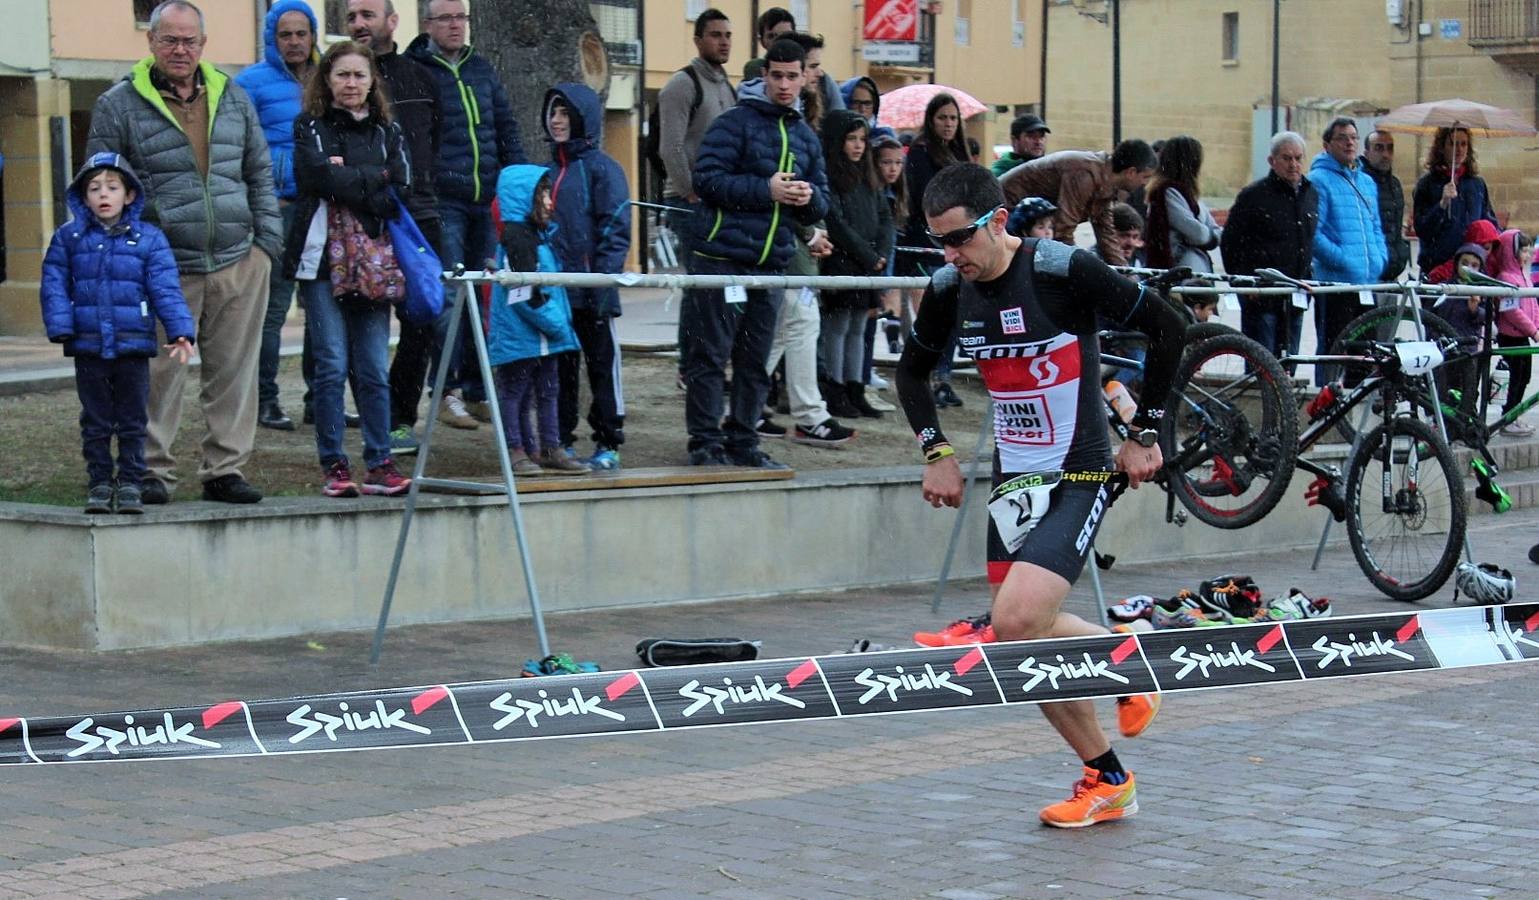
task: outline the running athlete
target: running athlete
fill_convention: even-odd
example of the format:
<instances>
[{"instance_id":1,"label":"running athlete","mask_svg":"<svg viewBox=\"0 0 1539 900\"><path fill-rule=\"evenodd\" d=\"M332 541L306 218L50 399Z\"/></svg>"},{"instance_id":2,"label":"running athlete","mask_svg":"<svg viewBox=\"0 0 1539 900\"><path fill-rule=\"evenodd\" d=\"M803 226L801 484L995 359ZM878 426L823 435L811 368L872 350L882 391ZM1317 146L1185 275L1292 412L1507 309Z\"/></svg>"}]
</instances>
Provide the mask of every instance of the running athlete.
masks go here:
<instances>
[{"instance_id":1,"label":"running athlete","mask_svg":"<svg viewBox=\"0 0 1539 900\"><path fill-rule=\"evenodd\" d=\"M940 170L925 192L923 206L932 240L943 248L947 265L933 276L897 369L898 394L928 463L922 483L923 498L934 507L958 507L964 490L960 466L941 429L927 379L954 327L961 347L974 357L993 401L996 444L988 537L988 575L992 592L992 624L999 641L1103 635L1107 629L1061 610L1073 582L1079 576L1109 500L1107 477L1113 468L1098 372L1097 315L1150 336L1143 402L1114 461L1132 488L1156 474L1163 460L1155 441L1159 419L1181 353L1185 319L1163 299L1115 273L1092 254L1051 240L1021 239L1005 232L1009 211L997 180L979 165L956 165ZM1137 810L1134 775L1123 768L1099 724L1090 700L1041 704L1042 713L1084 762L1084 774L1069 799L1042 809L1041 821L1055 827L1079 827L1133 815ZM1159 695L1147 694L1119 699L1119 729L1128 738L1143 732L1159 709Z\"/></svg>"}]
</instances>

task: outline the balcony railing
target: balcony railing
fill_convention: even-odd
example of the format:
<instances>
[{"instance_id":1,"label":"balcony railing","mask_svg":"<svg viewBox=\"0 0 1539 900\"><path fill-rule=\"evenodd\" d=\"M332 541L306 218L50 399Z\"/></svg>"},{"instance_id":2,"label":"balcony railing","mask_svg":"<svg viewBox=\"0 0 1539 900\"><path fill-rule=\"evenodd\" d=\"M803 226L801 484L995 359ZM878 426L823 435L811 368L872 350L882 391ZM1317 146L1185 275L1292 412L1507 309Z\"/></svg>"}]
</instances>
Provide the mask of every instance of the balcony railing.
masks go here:
<instances>
[{"instance_id":1,"label":"balcony railing","mask_svg":"<svg viewBox=\"0 0 1539 900\"><path fill-rule=\"evenodd\" d=\"M1470 0L1468 17L1469 25L1468 41L1473 47L1492 48L1539 43L1539 0Z\"/></svg>"}]
</instances>

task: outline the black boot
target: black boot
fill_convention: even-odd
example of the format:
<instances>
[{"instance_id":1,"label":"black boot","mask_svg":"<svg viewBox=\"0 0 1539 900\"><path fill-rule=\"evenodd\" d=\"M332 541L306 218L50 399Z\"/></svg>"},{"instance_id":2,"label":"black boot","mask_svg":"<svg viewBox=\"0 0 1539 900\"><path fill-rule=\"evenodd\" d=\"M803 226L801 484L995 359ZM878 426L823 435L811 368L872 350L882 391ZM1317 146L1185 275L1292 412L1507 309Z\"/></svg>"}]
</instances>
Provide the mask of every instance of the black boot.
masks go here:
<instances>
[{"instance_id":1,"label":"black boot","mask_svg":"<svg viewBox=\"0 0 1539 900\"><path fill-rule=\"evenodd\" d=\"M819 386L828 411L831 416L842 418L857 418L862 414L851 402L844 386L826 379L819 379Z\"/></svg>"},{"instance_id":2,"label":"black boot","mask_svg":"<svg viewBox=\"0 0 1539 900\"><path fill-rule=\"evenodd\" d=\"M277 402L262 403L259 409L258 423L261 427L278 430L289 431L295 430L296 426L292 419L286 415Z\"/></svg>"},{"instance_id":3,"label":"black boot","mask_svg":"<svg viewBox=\"0 0 1539 900\"><path fill-rule=\"evenodd\" d=\"M845 383L846 394L851 406L858 412L861 417L875 419L882 418L882 413L870 405L865 396L865 385L857 381Z\"/></svg>"}]
</instances>

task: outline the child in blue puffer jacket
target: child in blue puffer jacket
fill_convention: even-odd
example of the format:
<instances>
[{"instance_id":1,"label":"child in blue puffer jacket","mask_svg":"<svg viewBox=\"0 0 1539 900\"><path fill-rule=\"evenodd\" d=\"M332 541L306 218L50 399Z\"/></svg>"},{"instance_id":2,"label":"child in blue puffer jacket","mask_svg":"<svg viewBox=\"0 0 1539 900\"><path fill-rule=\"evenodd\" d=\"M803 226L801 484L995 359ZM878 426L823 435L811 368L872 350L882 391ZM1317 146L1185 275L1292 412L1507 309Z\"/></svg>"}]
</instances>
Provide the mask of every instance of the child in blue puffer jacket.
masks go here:
<instances>
[{"instance_id":1,"label":"child in blue puffer jacket","mask_svg":"<svg viewBox=\"0 0 1539 900\"><path fill-rule=\"evenodd\" d=\"M515 475L535 475L547 470L571 474L590 472L590 467L566 455L560 440L558 354L579 349L565 288L530 286L507 288L497 284L493 289L489 315L488 354L506 443ZM554 231L550 171L539 165L511 165L500 171L497 187L497 204L502 218L498 266L517 272L561 272L550 244ZM533 412L537 421L537 435L529 432L528 415Z\"/></svg>"},{"instance_id":2,"label":"child in blue puffer jacket","mask_svg":"<svg viewBox=\"0 0 1539 900\"><path fill-rule=\"evenodd\" d=\"M146 471L144 452L148 418L149 358L157 355L156 317L170 340L165 347L173 358L184 364L191 358L195 326L181 290L176 262L164 232L140 219L145 202L142 186L125 160L116 153L93 154L69 187L66 198L73 217L55 231L44 261L40 295L43 321L50 340L64 345L64 355L75 360L77 392L82 404L80 423L89 484L85 513L142 513L141 484ZM118 442L116 480L111 446L114 433Z\"/></svg>"}]
</instances>

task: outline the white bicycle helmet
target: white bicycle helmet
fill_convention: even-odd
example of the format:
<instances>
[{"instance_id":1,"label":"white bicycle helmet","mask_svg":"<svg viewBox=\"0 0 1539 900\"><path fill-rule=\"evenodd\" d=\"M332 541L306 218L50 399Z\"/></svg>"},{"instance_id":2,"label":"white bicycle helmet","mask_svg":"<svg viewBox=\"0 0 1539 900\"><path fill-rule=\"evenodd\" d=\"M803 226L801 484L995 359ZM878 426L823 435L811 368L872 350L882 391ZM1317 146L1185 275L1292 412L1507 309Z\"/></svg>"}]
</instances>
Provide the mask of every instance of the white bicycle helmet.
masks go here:
<instances>
[{"instance_id":1,"label":"white bicycle helmet","mask_svg":"<svg viewBox=\"0 0 1539 900\"><path fill-rule=\"evenodd\" d=\"M1516 590L1515 579L1509 571L1491 564L1462 562L1457 567L1455 577L1456 592L1461 593L1481 604L1505 604L1514 601Z\"/></svg>"}]
</instances>

